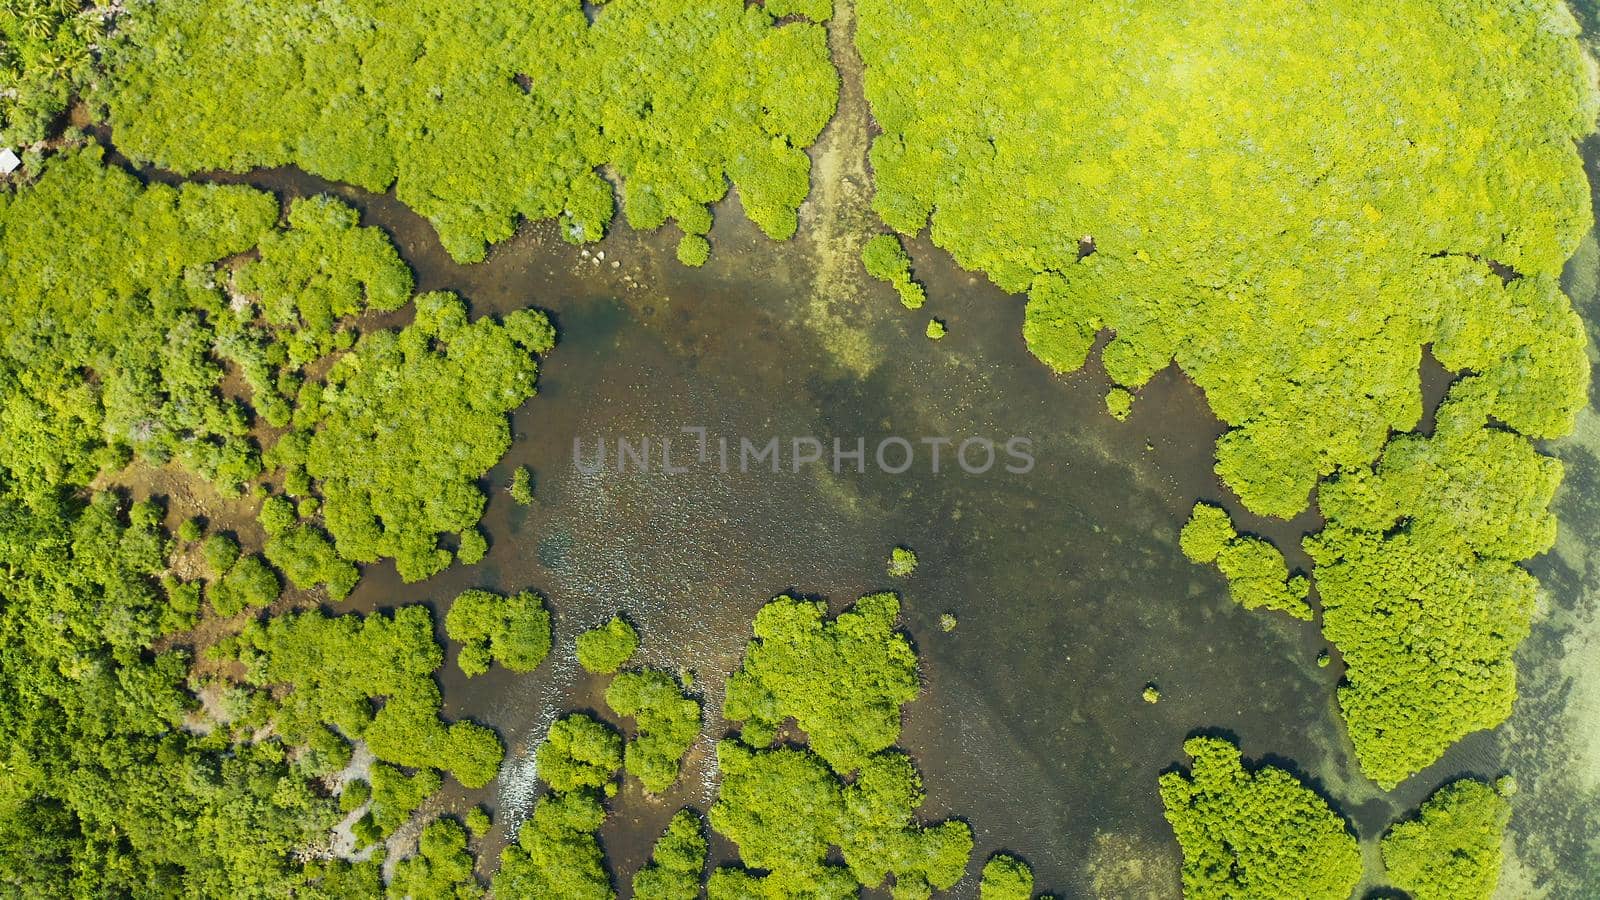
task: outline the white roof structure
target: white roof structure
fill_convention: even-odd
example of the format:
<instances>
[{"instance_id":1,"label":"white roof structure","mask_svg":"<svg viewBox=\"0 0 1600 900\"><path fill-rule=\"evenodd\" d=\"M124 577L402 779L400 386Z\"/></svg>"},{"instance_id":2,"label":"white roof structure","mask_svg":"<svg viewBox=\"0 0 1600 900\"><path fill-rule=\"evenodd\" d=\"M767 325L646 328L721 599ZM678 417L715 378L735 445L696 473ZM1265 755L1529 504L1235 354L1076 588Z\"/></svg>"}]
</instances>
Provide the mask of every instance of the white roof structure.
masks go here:
<instances>
[{"instance_id":1,"label":"white roof structure","mask_svg":"<svg viewBox=\"0 0 1600 900\"><path fill-rule=\"evenodd\" d=\"M21 164L20 158L9 148L0 149L0 175L6 175L11 173L17 169Z\"/></svg>"}]
</instances>

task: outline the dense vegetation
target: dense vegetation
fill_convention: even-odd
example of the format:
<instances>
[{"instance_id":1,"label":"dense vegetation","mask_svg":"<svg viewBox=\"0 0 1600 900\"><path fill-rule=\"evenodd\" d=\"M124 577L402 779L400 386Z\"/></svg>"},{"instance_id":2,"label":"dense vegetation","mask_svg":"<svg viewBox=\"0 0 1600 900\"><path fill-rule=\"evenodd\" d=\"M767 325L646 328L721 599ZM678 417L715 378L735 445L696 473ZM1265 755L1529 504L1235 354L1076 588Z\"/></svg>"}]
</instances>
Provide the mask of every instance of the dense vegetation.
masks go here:
<instances>
[{"instance_id":1,"label":"dense vegetation","mask_svg":"<svg viewBox=\"0 0 1600 900\"><path fill-rule=\"evenodd\" d=\"M1252 512L1288 518L1304 510L1320 479L1368 470L1394 432L1415 429L1423 414L1418 372L1424 345L1449 371L1473 374L1475 406L1451 457L1458 488L1434 488L1423 475L1386 480L1382 528L1338 498L1324 502L1331 529L1314 540L1330 638L1352 664L1341 702L1365 772L1386 786L1419 769L1465 732L1502 722L1513 690L1509 653L1527 629L1529 584L1515 564L1548 545L1510 525L1505 540L1471 532L1478 513L1497 507L1538 518L1554 471L1536 473L1529 441L1567 434L1587 392L1585 336L1557 279L1592 216L1575 140L1593 129L1597 99L1569 11L1558 0L1301 4L1285 0L1082 6L1056 0L984 7L947 0L861 0L856 40L866 66L865 89L883 133L873 141L874 207L886 224L906 235L930 226L933 241L1007 290L1029 293L1023 333L1035 356L1059 372L1081 368L1099 332L1111 333L1101 357L1114 385L1107 408L1125 416L1137 389L1172 361L1198 384L1227 430L1216 446L1216 472ZM1279 588L1277 551L1246 537L1224 560L1237 599L1307 617L1300 584ZM1455 540L1383 533L1396 522L1456 517L1467 516Z\"/></svg>"},{"instance_id":2,"label":"dense vegetation","mask_svg":"<svg viewBox=\"0 0 1600 900\"><path fill-rule=\"evenodd\" d=\"M1547 507L1562 473L1559 462L1539 454L1528 442L1495 424L1493 388L1477 377L1457 382L1438 411L1434 434L1397 437L1376 465L1344 473L1324 486L1320 500L1329 525L1304 543L1316 564L1327 638L1342 650L1348 671L1338 696L1362 769L1386 788L1435 760L1451 743L1471 731L1496 726L1509 715L1516 695L1514 651L1528 632L1538 583L1516 562L1547 550L1554 542L1556 522Z\"/></svg>"},{"instance_id":3,"label":"dense vegetation","mask_svg":"<svg viewBox=\"0 0 1600 900\"><path fill-rule=\"evenodd\" d=\"M326 617L319 610L292 614L249 625L240 636L241 656L253 684L286 687L276 721L277 730L292 742L302 743L331 726L348 739L363 739L378 759L402 766L448 770L466 787L482 787L496 775L504 751L495 733L472 722L443 723L438 716L442 699L432 673L442 664L442 651L434 639L432 618L425 606L409 606L388 615Z\"/></svg>"},{"instance_id":4,"label":"dense vegetation","mask_svg":"<svg viewBox=\"0 0 1600 900\"><path fill-rule=\"evenodd\" d=\"M1257 898L1265 900L1288 897L1330 900L1346 900L1363 874L1356 841L1343 819L1318 796L1289 773L1270 766L1247 772L1237 747L1219 738L1195 737L1183 745L1193 762L1190 773L1170 772L1160 777L1160 791L1167 817L1183 850L1183 892L1189 900L1216 898Z\"/></svg>"},{"instance_id":5,"label":"dense vegetation","mask_svg":"<svg viewBox=\"0 0 1600 900\"><path fill-rule=\"evenodd\" d=\"M515 672L528 672L538 667L551 649L550 617L540 596L529 590L505 598L488 591L469 590L457 596L446 613L445 624L447 636L462 644L457 663L462 672L469 677L485 673L493 661Z\"/></svg>"},{"instance_id":6,"label":"dense vegetation","mask_svg":"<svg viewBox=\"0 0 1600 900\"><path fill-rule=\"evenodd\" d=\"M1000 853L991 857L983 866L979 888L979 900L1033 900L1034 878L1031 868L1025 862L1008 854ZM1048 896L1042 896L1040 900L1049 900Z\"/></svg>"},{"instance_id":7,"label":"dense vegetation","mask_svg":"<svg viewBox=\"0 0 1600 900\"><path fill-rule=\"evenodd\" d=\"M1265 608L1284 612L1298 619L1312 620L1312 611L1305 599L1309 591L1309 582L1303 575L1290 576L1283 554L1262 538L1237 533L1226 511L1210 504L1198 503L1180 534L1180 548L1190 560L1199 564L1215 563L1226 579L1232 599L1247 609Z\"/></svg>"},{"instance_id":8,"label":"dense vegetation","mask_svg":"<svg viewBox=\"0 0 1600 900\"><path fill-rule=\"evenodd\" d=\"M99 0L87 3L76 0L9 0L0 6L0 146L30 145L45 138L50 124L63 113L74 90L86 84L92 73L93 49L103 36L107 19L113 14L109 3Z\"/></svg>"},{"instance_id":9,"label":"dense vegetation","mask_svg":"<svg viewBox=\"0 0 1600 900\"><path fill-rule=\"evenodd\" d=\"M897 236L890 234L878 234L863 244L862 257L864 268L874 278L891 284L899 295L902 304L909 309L921 308L926 299L923 287L912 279L910 272L910 259Z\"/></svg>"},{"instance_id":10,"label":"dense vegetation","mask_svg":"<svg viewBox=\"0 0 1600 900\"><path fill-rule=\"evenodd\" d=\"M483 895L473 872L474 858L467 848L468 836L466 828L454 819L436 819L423 828L416 855L396 863L394 874L386 889L387 896L393 900L432 898L460 900L472 900Z\"/></svg>"},{"instance_id":11,"label":"dense vegetation","mask_svg":"<svg viewBox=\"0 0 1600 900\"><path fill-rule=\"evenodd\" d=\"M516 841L503 850L492 884L494 895L501 898L560 898L564 900L612 900L615 896L605 864L604 854L595 835L605 819L605 809L597 796L589 789L548 794L538 801L531 817L518 831Z\"/></svg>"},{"instance_id":12,"label":"dense vegetation","mask_svg":"<svg viewBox=\"0 0 1600 900\"><path fill-rule=\"evenodd\" d=\"M709 898L808 896L853 897L859 888L892 885L892 896L914 900L951 886L963 875L974 843L969 825L956 820L923 826L914 816L924 800L921 777L908 755L890 747L900 733L900 706L916 697L916 659L903 635L894 630L899 606L893 593L863 596L854 607L828 622L824 603L779 596L758 612L742 668L728 680L725 718L744 722L739 737L718 743L719 795L709 814L713 828L737 844L744 868L719 867L708 884ZM777 724L792 715L812 745L770 747ZM828 862L831 848L837 848L844 867Z\"/></svg>"},{"instance_id":13,"label":"dense vegetation","mask_svg":"<svg viewBox=\"0 0 1600 900\"><path fill-rule=\"evenodd\" d=\"M741 725L741 737L752 746L767 746L778 736L778 728L790 717L807 736L813 750L836 771L848 774L862 765L870 755L894 745L900 734L900 706L916 698L919 688L915 655L904 635L895 629L900 603L892 592L864 596L849 610L829 621L825 603L782 596L768 603L755 616L754 633L741 668L727 680L723 717Z\"/></svg>"},{"instance_id":14,"label":"dense vegetation","mask_svg":"<svg viewBox=\"0 0 1600 900\"><path fill-rule=\"evenodd\" d=\"M695 900L699 897L706 863L708 846L701 817L692 810L685 809L676 813L654 846L649 863L635 874L632 883L635 900Z\"/></svg>"},{"instance_id":15,"label":"dense vegetation","mask_svg":"<svg viewBox=\"0 0 1600 900\"><path fill-rule=\"evenodd\" d=\"M276 444L271 458L292 472L302 470L314 478L323 499L322 515L342 557L363 563L392 556L403 579L416 581L441 571L455 556L472 563L483 555L482 535L475 529L487 499L474 481L486 474L511 445L507 414L534 394L538 355L554 346L555 331L543 313L525 309L508 314L501 323L485 316L469 323L465 305L451 293L433 293L417 297L415 321L401 330L367 333L329 369L325 384L295 412L306 423ZM442 535L453 535L459 544L455 554L439 545Z\"/></svg>"},{"instance_id":16,"label":"dense vegetation","mask_svg":"<svg viewBox=\"0 0 1600 900\"><path fill-rule=\"evenodd\" d=\"M605 691L606 705L617 715L635 720L636 735L626 743L624 765L628 773L638 778L648 791L659 794L666 791L677 781L681 759L699 734L702 720L700 702L683 694L677 680L668 672L652 669L619 673Z\"/></svg>"},{"instance_id":17,"label":"dense vegetation","mask_svg":"<svg viewBox=\"0 0 1600 900\"><path fill-rule=\"evenodd\" d=\"M583 668L594 674L613 674L620 670L636 652L639 641L636 629L619 614L603 624L577 635L575 648L577 660Z\"/></svg>"},{"instance_id":18,"label":"dense vegetation","mask_svg":"<svg viewBox=\"0 0 1600 900\"><path fill-rule=\"evenodd\" d=\"M1418 817L1395 825L1382 840L1382 855L1390 881L1416 900L1486 900L1494 894L1501 870L1503 833L1512 813L1509 802L1493 787L1477 780L1461 780L1441 787L1422 806Z\"/></svg>"},{"instance_id":19,"label":"dense vegetation","mask_svg":"<svg viewBox=\"0 0 1600 900\"><path fill-rule=\"evenodd\" d=\"M559 219L568 240L599 239L612 217L612 188L595 170L607 164L621 177L623 208L633 228L654 229L670 218L683 230L688 261L703 260L710 205L726 195L731 180L749 217L773 238L787 238L796 230L796 209L809 189L810 162L804 151L833 113L839 88L820 25L801 21L773 27L774 13L736 0L613 0L597 9L591 24L578 0L515 8L486 0L465 3L344 0L330 5L283 0L182 0L131 7L108 54L109 82L101 93L124 151L181 172L293 164L324 177L395 195L432 222L445 248L459 261L481 260L488 244L508 238L517 218ZM819 15L829 4L812 0L796 11ZM240 65L240 47L250 47L250 65Z\"/></svg>"}]
</instances>

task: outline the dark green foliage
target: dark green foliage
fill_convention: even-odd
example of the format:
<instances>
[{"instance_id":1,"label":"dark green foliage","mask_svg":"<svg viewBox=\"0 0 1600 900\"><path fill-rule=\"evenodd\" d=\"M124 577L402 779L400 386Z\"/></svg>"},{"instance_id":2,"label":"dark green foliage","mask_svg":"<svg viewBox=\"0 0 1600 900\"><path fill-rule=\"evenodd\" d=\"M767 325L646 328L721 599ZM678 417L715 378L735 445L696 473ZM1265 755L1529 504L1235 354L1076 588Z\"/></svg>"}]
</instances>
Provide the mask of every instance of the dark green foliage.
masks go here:
<instances>
[{"instance_id":1,"label":"dark green foliage","mask_svg":"<svg viewBox=\"0 0 1600 900\"><path fill-rule=\"evenodd\" d=\"M264 563L259 555L250 554L237 559L224 576L211 582L208 588L207 596L214 611L220 616L230 617L247 608L258 609L271 605L277 598L281 589L281 583L277 575Z\"/></svg>"},{"instance_id":2,"label":"dark green foliage","mask_svg":"<svg viewBox=\"0 0 1600 900\"><path fill-rule=\"evenodd\" d=\"M0 330L0 418L8 437L0 446L0 462L23 486L50 483L86 484L102 466L120 467L132 452L158 463L173 458L230 491L262 469L244 406L218 392L222 370L210 353L219 331L236 326L201 313L223 307L207 264L250 249L277 219L277 205L271 196L240 186L142 184L123 171L102 166L99 146L55 156L35 184L0 198Z\"/></svg>"},{"instance_id":3,"label":"dark green foliage","mask_svg":"<svg viewBox=\"0 0 1600 900\"><path fill-rule=\"evenodd\" d=\"M308 524L295 524L271 535L263 550L265 557L298 588L309 589L319 584L326 585L329 599L336 601L344 599L359 581L360 574L357 567L339 556L333 544L319 528Z\"/></svg>"},{"instance_id":4,"label":"dark green foliage","mask_svg":"<svg viewBox=\"0 0 1600 900\"><path fill-rule=\"evenodd\" d=\"M791 716L809 739L813 749L837 771L848 774L862 764L868 755L892 746L899 737L901 705L915 699L919 688L915 657L905 636L894 629L900 605L894 593L863 596L852 608L829 622L825 603L780 596L759 610L754 623L755 639L748 644L742 668L728 679L723 717L741 724L741 738L754 747L768 746L776 736L778 727Z\"/></svg>"},{"instance_id":5,"label":"dark green foliage","mask_svg":"<svg viewBox=\"0 0 1600 900\"><path fill-rule=\"evenodd\" d=\"M239 558L241 549L237 541L230 535L222 533L208 535L202 546L202 554L211 575L215 578L220 578L228 572Z\"/></svg>"},{"instance_id":6,"label":"dark green foliage","mask_svg":"<svg viewBox=\"0 0 1600 900\"><path fill-rule=\"evenodd\" d=\"M576 654L578 661L583 668L594 674L611 674L621 670L637 649L639 640L637 632L632 625L620 616L615 616L602 625L579 634L576 640Z\"/></svg>"},{"instance_id":7,"label":"dark green foliage","mask_svg":"<svg viewBox=\"0 0 1600 900\"><path fill-rule=\"evenodd\" d=\"M599 788L611 781L623 764L623 742L621 736L610 726L581 713L571 713L556 720L535 753L538 776L559 794L585 788Z\"/></svg>"},{"instance_id":8,"label":"dark green foliage","mask_svg":"<svg viewBox=\"0 0 1600 900\"><path fill-rule=\"evenodd\" d=\"M471 900L482 896L483 892L474 875L474 858L467 848L467 833L464 827L454 819L440 818L428 823L422 831L416 855L398 862L386 891L387 896L396 900L446 900Z\"/></svg>"},{"instance_id":9,"label":"dark green foliage","mask_svg":"<svg viewBox=\"0 0 1600 900\"><path fill-rule=\"evenodd\" d=\"M0 757L9 760L0 782L0 865L5 893L23 896L285 896L305 877L291 853L317 839L338 818L332 801L313 792L286 760L285 748L275 738L257 742L221 724L202 737L182 728L194 700L184 689L189 660L180 652L152 649L168 607L153 579L164 570L168 546L148 515L123 520L113 496L97 493L87 505L60 495L38 494L24 502L0 476L0 657Z\"/></svg>"},{"instance_id":10,"label":"dark green foliage","mask_svg":"<svg viewBox=\"0 0 1600 900\"><path fill-rule=\"evenodd\" d=\"M1407 435L1394 440L1374 467L1352 470L1325 484L1319 498L1329 525L1304 543L1314 561L1323 610L1324 637L1340 650L1347 669L1338 697L1363 773L1387 789L1434 761L1451 744L1472 731L1498 726L1509 714L1516 695L1514 651L1528 633L1538 585L1517 563L1552 547L1557 523L1547 507L1561 476L1561 463L1538 453L1526 440L1497 426L1489 416L1496 393L1480 378L1468 378L1454 386L1437 413L1433 436Z\"/></svg>"},{"instance_id":11,"label":"dark green foliage","mask_svg":"<svg viewBox=\"0 0 1600 900\"><path fill-rule=\"evenodd\" d=\"M0 117L0 145L34 144L47 136L48 125L65 111L73 91L88 83L93 75L93 50L104 38L106 16L98 4L86 4L72 0L14 0L0 5Z\"/></svg>"},{"instance_id":12,"label":"dark green foliage","mask_svg":"<svg viewBox=\"0 0 1600 900\"><path fill-rule=\"evenodd\" d=\"M1160 777L1160 791L1167 817L1182 847L1184 896L1191 899L1230 898L1347 900L1363 874L1356 842L1342 819L1322 799L1287 772L1270 766L1252 772L1244 770L1238 748L1223 739L1199 737L1185 741L1184 750L1193 760L1191 773L1169 772Z\"/></svg>"},{"instance_id":13,"label":"dark green foliage","mask_svg":"<svg viewBox=\"0 0 1600 900\"><path fill-rule=\"evenodd\" d=\"M513 671L527 672L537 668L551 648L550 617L540 596L529 590L504 598L488 591L469 590L457 596L446 615L445 628L450 639L462 643L457 665L469 677L485 673L492 661L497 661Z\"/></svg>"},{"instance_id":14,"label":"dark green foliage","mask_svg":"<svg viewBox=\"0 0 1600 900\"><path fill-rule=\"evenodd\" d=\"M199 540L203 533L203 528L199 520L193 517L188 517L181 522L175 536L185 543L193 543Z\"/></svg>"},{"instance_id":15,"label":"dark green foliage","mask_svg":"<svg viewBox=\"0 0 1600 900\"><path fill-rule=\"evenodd\" d=\"M861 255L863 264L869 275L876 279L887 282L894 286L904 306L909 309L919 309L925 301L925 293L923 287L912 279L910 273L910 259L904 250L898 237L892 234L878 234L864 244ZM928 337L940 337L942 332L936 336L930 331Z\"/></svg>"},{"instance_id":16,"label":"dark green foliage","mask_svg":"<svg viewBox=\"0 0 1600 900\"><path fill-rule=\"evenodd\" d=\"M1262 608L1285 612L1297 619L1312 620L1312 611L1305 599L1309 591L1309 581L1303 576L1290 576L1284 555L1268 542L1255 536L1237 534L1227 512L1219 507L1197 502L1189 521L1180 532L1180 547L1191 561L1201 564L1215 563L1227 580L1231 598L1247 609Z\"/></svg>"},{"instance_id":17,"label":"dark green foliage","mask_svg":"<svg viewBox=\"0 0 1600 900\"><path fill-rule=\"evenodd\" d=\"M698 701L683 694L677 680L667 672L651 669L619 673L607 688L605 695L607 705L618 715L635 719L637 734L626 746L624 763L627 771L639 779L650 792L659 794L669 789L677 781L681 759L701 731L701 709Z\"/></svg>"},{"instance_id":18,"label":"dark green foliage","mask_svg":"<svg viewBox=\"0 0 1600 900\"><path fill-rule=\"evenodd\" d=\"M1492 786L1469 778L1443 786L1424 802L1417 817L1394 826L1382 840L1382 854L1390 881L1416 900L1486 900L1494 894L1501 870L1503 835L1511 815L1511 805Z\"/></svg>"},{"instance_id":19,"label":"dark green foliage","mask_svg":"<svg viewBox=\"0 0 1600 900\"><path fill-rule=\"evenodd\" d=\"M598 798L590 790L547 795L538 802L531 817L519 830L516 842L506 847L501 856L499 869L493 877L492 891L497 898L550 898L554 900L612 900L615 896L605 864L603 853L594 834L604 822L605 812Z\"/></svg>"},{"instance_id":20,"label":"dark green foliage","mask_svg":"<svg viewBox=\"0 0 1600 900\"><path fill-rule=\"evenodd\" d=\"M504 751L494 732L468 721L445 725L439 718L441 695L432 675L442 662L442 653L433 636L431 615L424 606L396 609L392 618L380 613L329 618L316 611L287 615L247 627L240 639L245 648L241 654L254 684L287 686L276 723L288 741L301 742L319 725L332 725L349 738L363 738L378 759L402 766L447 769L466 787L479 788L494 778ZM373 701L380 699L383 705L374 712Z\"/></svg>"},{"instance_id":21,"label":"dark green foliage","mask_svg":"<svg viewBox=\"0 0 1600 900\"><path fill-rule=\"evenodd\" d=\"M650 861L635 874L632 883L634 900L696 900L700 894L701 884L707 860L707 845L702 818L691 809L684 809L675 814L654 846Z\"/></svg>"},{"instance_id":22,"label":"dark green foliage","mask_svg":"<svg viewBox=\"0 0 1600 900\"><path fill-rule=\"evenodd\" d=\"M632 227L651 230L672 217L690 234L703 235L711 223L707 205L724 197L732 180L749 217L776 239L790 237L809 184L810 161L804 152L834 111L838 88L821 26L802 22L774 29L768 12L737 0L613 0L597 10L591 25L577 0L513 9L489 2L345 0L332 7L281 0L183 0L132 7L108 52L111 80L103 92L122 148L180 172L294 164L319 175L381 192L393 185L397 198L431 220L444 247L461 262L483 259L487 244L508 238L518 217L560 220L569 241L599 239L612 216L612 189L595 171L607 163L622 180L624 208ZM251 65L239 65L239 47L252 47Z\"/></svg>"},{"instance_id":23,"label":"dark green foliage","mask_svg":"<svg viewBox=\"0 0 1600 900\"><path fill-rule=\"evenodd\" d=\"M330 369L320 398L318 422L313 433L287 438L274 459L289 467L302 462L325 498L323 517L342 557L361 563L393 556L403 579L416 582L448 566L452 554L438 545L441 533L467 533L480 519L486 500L475 482L497 462L511 443L506 414L534 394L537 368L534 352L548 345L549 325L542 313L524 310L508 314L503 325L487 317L468 323L465 305L451 294L437 293L417 297L417 319L401 331L368 333Z\"/></svg>"}]
</instances>

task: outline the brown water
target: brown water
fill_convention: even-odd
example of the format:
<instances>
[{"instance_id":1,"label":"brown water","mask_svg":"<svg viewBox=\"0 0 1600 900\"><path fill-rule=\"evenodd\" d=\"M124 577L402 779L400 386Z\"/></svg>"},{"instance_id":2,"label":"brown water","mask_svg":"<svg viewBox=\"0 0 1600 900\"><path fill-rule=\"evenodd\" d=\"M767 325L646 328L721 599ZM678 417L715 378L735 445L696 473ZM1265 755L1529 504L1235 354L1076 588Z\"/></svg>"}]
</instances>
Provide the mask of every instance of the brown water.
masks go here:
<instances>
[{"instance_id":1,"label":"brown water","mask_svg":"<svg viewBox=\"0 0 1600 900\"><path fill-rule=\"evenodd\" d=\"M1594 721L1571 713L1600 694L1573 654L1593 653L1600 567L1584 540L1600 525L1600 425L1555 448L1571 465L1559 505L1565 528L1563 552L1534 564L1549 590L1548 609L1521 657L1524 698L1502 736L1475 735L1388 796L1356 775L1333 701L1340 665L1319 670L1316 627L1235 607L1214 571L1189 565L1176 550L1176 533L1196 498L1224 499L1209 464L1218 425L1194 387L1170 369L1145 389L1126 423L1105 415L1099 371L1055 378L1027 354L1020 336L1022 303L956 267L925 240L909 245L930 302L921 312L902 310L887 286L865 280L853 256L866 229L864 148L868 132L855 79L847 77L842 110L817 152L817 185L798 239L777 245L760 236L730 200L717 212L711 263L694 271L674 262L675 233L636 234L620 226L585 258L546 227L528 227L475 267L452 264L425 223L390 196L372 196L282 169L231 177L293 196L332 190L392 235L418 275L418 290L457 290L478 316L535 305L553 312L563 337L541 373L541 393L515 414L512 452L487 478L489 558L407 586L388 565L368 567L361 587L338 609L364 611L426 601L440 611L465 587L543 591L554 611L557 649L536 673L463 679L451 663L442 674L447 717L470 717L498 729L510 750L501 779L481 792L450 785L432 807L459 811L481 801L496 813L496 827L481 849L484 874L536 795L530 752L559 711L602 708L603 681L580 673L572 657L572 636L621 609L642 629L641 662L695 673L711 725L678 787L663 799L644 798L633 784L616 799L602 837L622 893L669 816L686 803L704 811L713 797L710 738L726 731L716 716L722 678L737 666L754 611L782 591L821 595L840 608L867 591L896 588L923 666L924 695L907 709L902 745L917 757L927 783L927 817L961 816L975 827L978 861L1004 847L1034 863L1040 887L1064 897L1175 897L1179 856L1155 792L1157 774L1181 761L1181 741L1198 729L1235 735L1248 755L1300 771L1350 816L1368 848L1390 821L1454 775L1515 772L1521 782L1505 896L1600 896L1599 824ZM687 424L724 436L878 440L885 436L1030 437L1037 465L1028 475L909 472L725 472L701 465L684 474L582 473L573 465L573 440L676 437ZM1292 523L1243 520L1298 559L1297 537L1317 525L1310 514ZM522 509L501 490L521 463L536 472L538 502ZM889 580L883 563L895 544L915 547L922 563L911 579ZM921 335L929 314L950 325L942 342ZM1568 279L1594 284L1600 251ZM1579 300L1591 323L1600 316L1594 291ZM1146 682L1161 686L1159 705L1140 700ZM948 611L960 624L948 634L937 623ZM954 894L975 895L970 875Z\"/></svg>"}]
</instances>

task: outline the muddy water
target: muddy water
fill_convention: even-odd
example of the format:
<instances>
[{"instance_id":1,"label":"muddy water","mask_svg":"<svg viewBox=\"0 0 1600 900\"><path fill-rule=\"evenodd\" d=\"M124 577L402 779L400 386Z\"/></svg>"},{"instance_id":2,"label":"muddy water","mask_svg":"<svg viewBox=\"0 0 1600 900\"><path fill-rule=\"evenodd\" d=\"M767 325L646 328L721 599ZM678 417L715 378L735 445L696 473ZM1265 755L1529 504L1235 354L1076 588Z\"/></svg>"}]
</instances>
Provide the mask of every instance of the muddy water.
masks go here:
<instances>
[{"instance_id":1,"label":"muddy water","mask_svg":"<svg viewBox=\"0 0 1600 900\"><path fill-rule=\"evenodd\" d=\"M678 787L663 799L644 798L633 785L615 800L602 838L622 893L670 814L687 804L705 810L715 794L710 739L727 731L717 716L721 680L737 666L753 614L768 597L789 591L824 597L838 609L869 590L899 589L926 690L907 710L902 745L917 757L927 785L926 817L961 816L977 833L977 861L1003 847L1033 862L1040 887L1065 897L1176 897L1179 856L1155 792L1157 774L1181 762L1181 741L1200 729L1237 737L1249 757L1295 769L1349 815L1369 850L1388 823L1450 777L1515 772L1521 784L1503 896L1600 896L1600 688L1593 665L1600 647L1600 562L1586 540L1600 525L1600 412L1588 414L1577 437L1551 448L1570 465L1561 497L1562 546L1533 566L1548 588L1541 619L1521 656L1523 698L1508 729L1465 739L1433 767L1386 796L1356 774L1332 698L1340 668L1314 665L1324 646L1312 626L1236 608L1215 572L1188 565L1176 551L1176 533L1196 498L1227 500L1209 469L1219 427L1193 386L1169 369L1144 390L1126 423L1105 416L1100 372L1055 378L1028 356L1020 337L1022 306L921 240L909 244L930 304L913 313L860 273L854 254L871 221L865 203L867 121L847 57L847 9L833 28L846 75L841 111L816 153L817 185L794 242L766 241L728 200L717 212L711 263L693 271L673 261L674 233L636 235L622 224L585 257L546 227L527 227L478 266L453 265L426 224L399 203L280 169L236 177L291 197L329 190L346 198L395 238L425 289L457 290L480 316L534 305L552 312L563 338L542 371L540 395L514 414L514 448L487 478L489 557L417 585L402 585L391 566L373 566L343 610L367 611L424 601L440 612L465 587L543 591L555 613L556 652L537 672L463 678L451 664L442 675L447 717L470 717L498 729L510 750L500 780L480 792L449 785L435 811L487 804L497 823L481 849L484 874L537 795L530 753L559 711L603 708L604 681L581 673L571 655L574 634L622 610L642 629L640 661L693 675L710 725ZM609 469L586 475L573 464L575 439L590 458L598 441L675 438L675 463L692 443L681 427L702 426L715 437L878 444L883 437L1028 438L1036 464L1029 473L929 471L926 455L905 475L868 470L721 471L715 460L676 474ZM1567 279L1590 323L1600 319L1600 247L1591 240ZM1299 560L1296 542L1317 524L1311 514L1289 524L1243 519ZM535 471L538 502L518 508L502 490L517 464ZM883 562L896 544L914 547L922 563L909 579L888 579ZM921 334L930 314L948 323L950 335L935 343ZM1158 705L1139 697L1150 682L1162 690ZM948 612L959 624L948 634L937 623ZM975 895L970 875L954 894Z\"/></svg>"}]
</instances>

